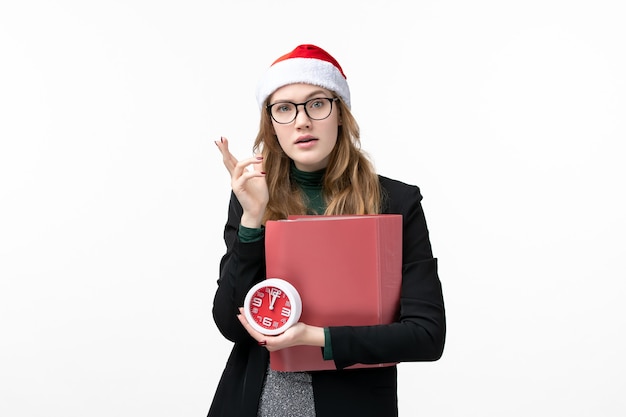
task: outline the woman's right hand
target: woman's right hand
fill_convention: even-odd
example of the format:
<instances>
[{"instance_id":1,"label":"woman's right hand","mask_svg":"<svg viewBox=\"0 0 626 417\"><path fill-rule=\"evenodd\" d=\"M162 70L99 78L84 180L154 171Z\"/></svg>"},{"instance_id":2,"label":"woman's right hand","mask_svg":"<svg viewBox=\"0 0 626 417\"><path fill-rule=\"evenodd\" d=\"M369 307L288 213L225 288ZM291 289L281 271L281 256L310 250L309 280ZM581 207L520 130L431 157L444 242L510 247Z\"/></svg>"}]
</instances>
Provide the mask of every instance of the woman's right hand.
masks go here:
<instances>
[{"instance_id":1,"label":"woman's right hand","mask_svg":"<svg viewBox=\"0 0 626 417\"><path fill-rule=\"evenodd\" d=\"M261 154L251 158L239 161L231 154L228 148L228 140L223 137L220 140L215 142L222 155L224 164L231 176L231 186L233 191L243 208L243 214L241 220L241 225L250 228L257 228L261 227L263 218L267 204L269 200L269 194L262 163L263 161ZM250 166L254 167L252 170L246 169Z\"/></svg>"}]
</instances>

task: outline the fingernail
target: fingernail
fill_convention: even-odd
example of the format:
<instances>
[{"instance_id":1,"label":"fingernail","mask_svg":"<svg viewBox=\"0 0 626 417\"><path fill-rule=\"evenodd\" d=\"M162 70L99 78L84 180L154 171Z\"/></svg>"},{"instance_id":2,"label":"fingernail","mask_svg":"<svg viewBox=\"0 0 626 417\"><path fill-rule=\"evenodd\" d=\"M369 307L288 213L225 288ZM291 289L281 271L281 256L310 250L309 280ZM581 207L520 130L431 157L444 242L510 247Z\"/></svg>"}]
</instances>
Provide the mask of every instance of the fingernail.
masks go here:
<instances>
[{"instance_id":1,"label":"fingernail","mask_svg":"<svg viewBox=\"0 0 626 417\"><path fill-rule=\"evenodd\" d=\"M256 159L259 160L263 160L263 157L261 156L257 156Z\"/></svg>"},{"instance_id":2,"label":"fingernail","mask_svg":"<svg viewBox=\"0 0 626 417\"><path fill-rule=\"evenodd\" d=\"M259 341L258 344L260 346L266 346L267 344L267 342L265 341Z\"/></svg>"},{"instance_id":3,"label":"fingernail","mask_svg":"<svg viewBox=\"0 0 626 417\"><path fill-rule=\"evenodd\" d=\"M225 137L221 137L220 139L220 143L221 141L223 144L224 138Z\"/></svg>"},{"instance_id":4,"label":"fingernail","mask_svg":"<svg viewBox=\"0 0 626 417\"><path fill-rule=\"evenodd\" d=\"M260 173L264 175L267 173L262 171Z\"/></svg>"}]
</instances>

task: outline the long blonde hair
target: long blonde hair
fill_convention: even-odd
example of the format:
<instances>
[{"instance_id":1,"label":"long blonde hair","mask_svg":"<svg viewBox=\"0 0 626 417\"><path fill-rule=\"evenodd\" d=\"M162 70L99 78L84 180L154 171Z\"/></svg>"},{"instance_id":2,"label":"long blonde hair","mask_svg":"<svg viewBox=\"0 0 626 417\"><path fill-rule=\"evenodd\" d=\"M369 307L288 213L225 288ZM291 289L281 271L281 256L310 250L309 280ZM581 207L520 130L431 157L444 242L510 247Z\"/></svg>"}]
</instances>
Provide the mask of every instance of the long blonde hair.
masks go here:
<instances>
[{"instance_id":1,"label":"long blonde hair","mask_svg":"<svg viewBox=\"0 0 626 417\"><path fill-rule=\"evenodd\" d=\"M339 127L338 140L330 155L329 162L323 180L322 190L327 207L324 215L349 214L379 214L381 209L381 192L378 177L371 162L361 150L359 125L341 99L336 102L341 115L342 123ZM264 107L261 113L260 127L253 148L253 152L262 154L269 194L269 200L263 221L285 219L290 214L307 214L304 195L290 177L291 160L283 151L274 132L271 119Z\"/></svg>"}]
</instances>

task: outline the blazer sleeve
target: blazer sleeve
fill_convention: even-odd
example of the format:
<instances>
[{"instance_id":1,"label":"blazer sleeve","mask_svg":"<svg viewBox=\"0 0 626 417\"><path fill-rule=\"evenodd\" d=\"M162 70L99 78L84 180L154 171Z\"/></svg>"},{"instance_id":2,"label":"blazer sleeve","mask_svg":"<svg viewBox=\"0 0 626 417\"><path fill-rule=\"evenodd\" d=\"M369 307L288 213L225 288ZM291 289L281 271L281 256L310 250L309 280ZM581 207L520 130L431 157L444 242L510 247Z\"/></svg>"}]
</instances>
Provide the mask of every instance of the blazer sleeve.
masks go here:
<instances>
[{"instance_id":1,"label":"blazer sleeve","mask_svg":"<svg viewBox=\"0 0 626 417\"><path fill-rule=\"evenodd\" d=\"M398 321L387 325L363 326L338 326L329 328L334 360L337 369L342 369L357 363L369 364L410 361L437 361L442 355L445 341L446 325L442 288L438 275L437 259L433 257L427 226L421 203L422 197L418 187L395 182L388 187L389 203L387 213L403 214L403 256L400 313Z\"/></svg>"},{"instance_id":2,"label":"blazer sleeve","mask_svg":"<svg viewBox=\"0 0 626 417\"><path fill-rule=\"evenodd\" d=\"M212 312L214 320L220 332L229 340L234 342L249 341L250 337L237 318L238 308L242 306L247 292L255 284L265 278L265 259L264 238L256 242L246 243L241 242L238 236L238 230L243 210L235 195L231 192L227 221L224 231L224 239L226 246L226 252L220 262L218 285L214 298Z\"/></svg>"}]
</instances>

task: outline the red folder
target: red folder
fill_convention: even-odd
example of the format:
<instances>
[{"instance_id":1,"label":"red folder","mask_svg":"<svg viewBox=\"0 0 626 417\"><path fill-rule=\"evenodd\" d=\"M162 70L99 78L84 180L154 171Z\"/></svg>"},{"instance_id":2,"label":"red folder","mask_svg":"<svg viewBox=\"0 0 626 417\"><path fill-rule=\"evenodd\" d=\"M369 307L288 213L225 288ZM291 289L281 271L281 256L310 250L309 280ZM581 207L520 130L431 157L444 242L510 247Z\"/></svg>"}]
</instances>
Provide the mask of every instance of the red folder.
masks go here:
<instances>
[{"instance_id":1,"label":"red folder","mask_svg":"<svg viewBox=\"0 0 626 417\"><path fill-rule=\"evenodd\" d=\"M270 221L266 223L265 239L267 278L281 278L290 282L298 291L302 300L301 322L319 327L387 324L397 320L402 276L402 216L394 214L376 215L310 216L291 216L288 220ZM323 360L321 347L297 346L270 353L270 367L278 371L307 371L336 369L333 360ZM349 368L385 366L394 365L388 364L356 364Z\"/></svg>"}]
</instances>

